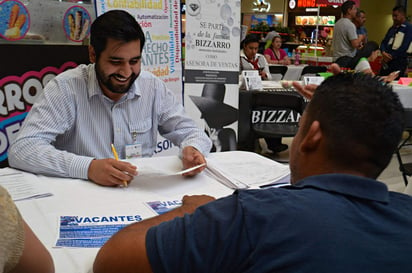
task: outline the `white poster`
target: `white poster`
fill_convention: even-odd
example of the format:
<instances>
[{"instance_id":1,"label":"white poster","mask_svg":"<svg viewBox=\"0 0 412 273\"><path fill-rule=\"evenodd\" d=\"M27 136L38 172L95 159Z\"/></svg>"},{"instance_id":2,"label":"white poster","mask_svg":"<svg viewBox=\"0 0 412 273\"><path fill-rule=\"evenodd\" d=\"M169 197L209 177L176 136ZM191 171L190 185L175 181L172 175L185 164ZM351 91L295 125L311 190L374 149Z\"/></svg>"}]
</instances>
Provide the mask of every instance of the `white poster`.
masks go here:
<instances>
[{"instance_id":1,"label":"white poster","mask_svg":"<svg viewBox=\"0 0 412 273\"><path fill-rule=\"evenodd\" d=\"M186 109L190 116L197 121L198 125L206 131L213 142L214 146L212 151L224 151L236 149L237 135L239 80L239 60L241 27L240 26L240 1L216 0L186 0L186 32L185 39L186 45L185 68L185 93L184 100Z\"/></svg>"},{"instance_id":2,"label":"white poster","mask_svg":"<svg viewBox=\"0 0 412 273\"><path fill-rule=\"evenodd\" d=\"M95 4L97 16L109 10L120 9L127 11L134 16L142 28L146 38L145 45L142 52L142 69L149 71L163 80L170 89L174 92L181 102L183 98L182 85L181 24L180 1L176 0L127 1L96 0ZM171 142L159 136L159 141L155 150L155 154L167 155L170 154L176 154L178 150Z\"/></svg>"}]
</instances>

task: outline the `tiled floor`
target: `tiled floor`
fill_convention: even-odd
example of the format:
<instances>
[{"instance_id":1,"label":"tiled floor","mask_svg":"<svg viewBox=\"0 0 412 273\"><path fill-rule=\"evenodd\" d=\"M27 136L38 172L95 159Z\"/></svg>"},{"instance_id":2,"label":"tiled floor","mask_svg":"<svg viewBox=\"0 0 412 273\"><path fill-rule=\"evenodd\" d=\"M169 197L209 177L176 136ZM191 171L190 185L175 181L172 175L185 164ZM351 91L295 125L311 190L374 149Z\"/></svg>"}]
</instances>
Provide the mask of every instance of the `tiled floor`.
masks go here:
<instances>
[{"instance_id":1,"label":"tiled floor","mask_svg":"<svg viewBox=\"0 0 412 273\"><path fill-rule=\"evenodd\" d=\"M403 192L407 193L412 195L412 178L408 176L408 187L405 187L404 181L400 171L399 170L399 164L395 154L393 155L392 160L387 168L383 172L380 176L379 180L387 184L389 189L394 191ZM404 163L406 162L408 163L412 162L412 146L407 146L402 148L401 152L401 156Z\"/></svg>"},{"instance_id":2,"label":"tiled floor","mask_svg":"<svg viewBox=\"0 0 412 273\"><path fill-rule=\"evenodd\" d=\"M406 189L402 175L399 169L399 164L395 154L394 154L390 163L386 169L382 173L379 177L378 180L387 184L389 189L393 191L402 192L408 193L412 195L412 176L409 180L411 185ZM412 145L404 147L401 151L401 155L405 163L406 162L412 162ZM288 162L288 150L285 151L276 155L265 155L275 160L282 162ZM292 138L282 138L282 143L290 145Z\"/></svg>"}]
</instances>

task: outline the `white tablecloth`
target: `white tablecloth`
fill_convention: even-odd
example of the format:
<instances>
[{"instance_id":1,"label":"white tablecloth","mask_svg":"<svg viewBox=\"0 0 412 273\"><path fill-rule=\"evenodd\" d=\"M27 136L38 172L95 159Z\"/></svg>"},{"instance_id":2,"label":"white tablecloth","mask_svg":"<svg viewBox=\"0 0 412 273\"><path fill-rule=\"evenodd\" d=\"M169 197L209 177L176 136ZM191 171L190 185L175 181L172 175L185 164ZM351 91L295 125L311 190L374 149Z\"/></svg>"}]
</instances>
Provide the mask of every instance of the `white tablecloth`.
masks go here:
<instances>
[{"instance_id":1,"label":"white tablecloth","mask_svg":"<svg viewBox=\"0 0 412 273\"><path fill-rule=\"evenodd\" d=\"M405 108L412 108L412 86L408 86L397 84L391 84L393 85L393 89L398 95L400 100Z\"/></svg>"},{"instance_id":2,"label":"white tablecloth","mask_svg":"<svg viewBox=\"0 0 412 273\"><path fill-rule=\"evenodd\" d=\"M89 181L75 179L40 176L37 182L49 189L54 196L15 202L23 217L52 255L57 273L91 273L95 256L98 252L98 248L53 248L58 237L59 216L116 215L141 215L143 219L151 217L156 215L143 202L148 201L181 200L183 195L208 194L218 198L231 194L233 190L202 173L193 178L185 178L180 175L158 177L154 178L146 177L138 177L126 188L116 188L99 186ZM180 160L177 156L166 156L147 159L154 165L181 165Z\"/></svg>"}]
</instances>

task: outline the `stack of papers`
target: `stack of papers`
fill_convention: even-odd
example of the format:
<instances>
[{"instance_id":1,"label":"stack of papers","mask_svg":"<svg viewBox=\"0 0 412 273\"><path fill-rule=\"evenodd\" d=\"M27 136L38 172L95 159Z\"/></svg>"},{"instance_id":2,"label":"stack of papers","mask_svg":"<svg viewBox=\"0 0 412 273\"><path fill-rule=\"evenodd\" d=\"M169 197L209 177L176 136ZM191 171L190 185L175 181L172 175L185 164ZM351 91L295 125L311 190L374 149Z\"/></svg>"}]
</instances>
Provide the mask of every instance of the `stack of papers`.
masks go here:
<instances>
[{"instance_id":1,"label":"stack of papers","mask_svg":"<svg viewBox=\"0 0 412 273\"><path fill-rule=\"evenodd\" d=\"M9 193L12 199L15 201L51 196L53 194L47 190L43 185L39 183L39 179L36 175L19 171L14 169L9 168L0 169L0 185L4 187Z\"/></svg>"},{"instance_id":2,"label":"stack of papers","mask_svg":"<svg viewBox=\"0 0 412 273\"><path fill-rule=\"evenodd\" d=\"M211 153L207 159L207 165L206 174L221 182L228 187L234 189L256 188L260 188L278 184L289 184L289 180L284 177L288 177L290 173L289 166L277 162L252 152L238 151L227 151L229 152Z\"/></svg>"}]
</instances>

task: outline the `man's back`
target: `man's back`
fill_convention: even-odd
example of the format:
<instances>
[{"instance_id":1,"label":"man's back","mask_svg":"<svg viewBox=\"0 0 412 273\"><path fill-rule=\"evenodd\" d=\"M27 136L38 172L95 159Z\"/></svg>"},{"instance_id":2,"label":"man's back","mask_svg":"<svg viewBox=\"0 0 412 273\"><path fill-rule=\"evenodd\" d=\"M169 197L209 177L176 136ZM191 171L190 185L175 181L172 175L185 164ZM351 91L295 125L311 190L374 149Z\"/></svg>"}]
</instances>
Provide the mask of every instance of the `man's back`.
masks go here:
<instances>
[{"instance_id":1,"label":"man's back","mask_svg":"<svg viewBox=\"0 0 412 273\"><path fill-rule=\"evenodd\" d=\"M356 50L352 45L350 41L358 38L356 31L356 27L350 19L342 17L344 18L339 19L336 24L334 30L333 38L332 43L333 57L337 58L343 56L347 56L354 57Z\"/></svg>"},{"instance_id":2,"label":"man's back","mask_svg":"<svg viewBox=\"0 0 412 273\"><path fill-rule=\"evenodd\" d=\"M147 234L146 245L150 262L155 272L160 272L162 268L169 272L243 272L412 272L412 263L409 258L409 252L412 248L412 198L402 194L388 192L386 186L373 180L347 175L332 174L307 178L292 187L276 189L249 191L241 191L229 198L208 204L197 210L193 216L185 216L184 220L174 220L174 224L152 228ZM168 246L173 246L174 251L171 253Z\"/></svg>"}]
</instances>

